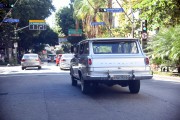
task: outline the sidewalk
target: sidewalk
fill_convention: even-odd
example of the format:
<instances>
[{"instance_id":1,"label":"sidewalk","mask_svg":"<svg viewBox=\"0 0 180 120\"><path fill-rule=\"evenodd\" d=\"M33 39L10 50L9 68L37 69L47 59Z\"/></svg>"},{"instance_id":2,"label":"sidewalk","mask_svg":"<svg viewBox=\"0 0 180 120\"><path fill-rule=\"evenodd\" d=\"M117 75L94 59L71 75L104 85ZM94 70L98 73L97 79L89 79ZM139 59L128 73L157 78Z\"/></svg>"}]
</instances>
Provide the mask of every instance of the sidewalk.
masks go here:
<instances>
[{"instance_id":1,"label":"sidewalk","mask_svg":"<svg viewBox=\"0 0 180 120\"><path fill-rule=\"evenodd\" d=\"M17 66L19 70L20 65L12 66L4 66L0 65L0 73L3 73L9 71L17 71Z\"/></svg>"},{"instance_id":2,"label":"sidewalk","mask_svg":"<svg viewBox=\"0 0 180 120\"><path fill-rule=\"evenodd\" d=\"M176 81L174 82L180 82L180 77L169 76L161 75L154 74L152 79L154 80L158 80L169 81L174 81L172 82Z\"/></svg>"}]
</instances>

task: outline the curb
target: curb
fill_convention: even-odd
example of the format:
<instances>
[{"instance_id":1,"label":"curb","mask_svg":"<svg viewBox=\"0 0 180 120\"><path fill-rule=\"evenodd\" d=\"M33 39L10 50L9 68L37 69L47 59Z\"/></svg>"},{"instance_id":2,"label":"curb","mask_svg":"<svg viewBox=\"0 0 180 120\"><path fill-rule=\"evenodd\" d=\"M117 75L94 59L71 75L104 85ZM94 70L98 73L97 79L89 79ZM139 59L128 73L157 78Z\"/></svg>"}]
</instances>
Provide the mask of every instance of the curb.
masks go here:
<instances>
[{"instance_id":1,"label":"curb","mask_svg":"<svg viewBox=\"0 0 180 120\"><path fill-rule=\"evenodd\" d=\"M169 76L161 75L154 74L153 76L155 77L159 77L172 80L172 79L175 80L179 80L180 82L180 77Z\"/></svg>"}]
</instances>

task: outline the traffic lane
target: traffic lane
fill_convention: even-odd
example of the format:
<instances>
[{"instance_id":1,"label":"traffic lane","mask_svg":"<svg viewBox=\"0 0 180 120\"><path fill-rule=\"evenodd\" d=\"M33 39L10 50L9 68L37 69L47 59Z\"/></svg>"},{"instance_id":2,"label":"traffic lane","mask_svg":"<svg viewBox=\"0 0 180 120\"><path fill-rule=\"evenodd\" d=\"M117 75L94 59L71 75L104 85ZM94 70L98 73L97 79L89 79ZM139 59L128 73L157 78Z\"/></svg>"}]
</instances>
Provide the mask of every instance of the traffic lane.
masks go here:
<instances>
[{"instance_id":1,"label":"traffic lane","mask_svg":"<svg viewBox=\"0 0 180 120\"><path fill-rule=\"evenodd\" d=\"M179 120L179 116L180 112L179 111L179 107L172 104L171 103L155 97L156 95L150 94L152 93L147 94L146 90L142 89L140 93L138 94L130 94L128 89L127 88L123 88L116 85L116 86L112 87L100 86L99 90L94 94L87 95L83 95L80 91L80 86L78 87L73 87L75 92L70 91L62 92L57 93L56 91L52 91L49 93L47 93L47 99L48 107L50 111L50 116L48 116L54 120L55 120L60 117L66 120L70 119L75 120L84 120L85 118L88 120L110 120L108 119L117 120L121 119L130 120L132 119L137 120L155 120L159 119L168 120L172 119L175 120ZM144 87L148 87L150 86L145 84L147 83L143 83ZM59 101L63 101L64 102L59 102Z\"/></svg>"},{"instance_id":2,"label":"traffic lane","mask_svg":"<svg viewBox=\"0 0 180 120\"><path fill-rule=\"evenodd\" d=\"M46 119L52 120L61 119L65 120L70 119L74 120L78 119L83 120L86 118L88 120L96 119L101 120L101 119L105 120L114 119L112 120L121 119L125 119L129 120L133 118L133 119L138 120L154 120L158 119L169 120L169 119L178 120L179 118L179 107L171 104L172 101L169 102L169 98L165 101L155 96L160 96L156 92L152 92L157 84L161 87L162 82L155 83L152 81L142 81L142 87L140 93L134 95L129 93L129 89L116 86L112 87L100 86L96 93L88 95L83 95L80 91L80 86L76 87L72 87L69 75L49 75L45 76L22 77L4 78L3 83L0 79L1 84L0 85L1 90L0 91L2 93L9 93L6 95L0 95L1 110L0 112L4 118L9 118L6 120L20 120L26 118L33 120L37 118L41 119L40 117L44 116L43 120ZM162 85L162 86L166 85L171 86L172 83ZM175 98L172 93L169 97ZM164 92L167 92L165 88L159 88L164 90ZM172 89L177 89L173 87ZM21 105L20 103L24 103Z\"/></svg>"},{"instance_id":3,"label":"traffic lane","mask_svg":"<svg viewBox=\"0 0 180 120\"><path fill-rule=\"evenodd\" d=\"M145 80L140 83L142 83L141 87L141 91L139 92L143 92L148 95L156 98L160 100L168 103L178 107L180 108L180 97L179 93L180 89L180 82L178 81L169 81L162 79L158 78L160 79L152 80L149 81L148 79L147 81Z\"/></svg>"},{"instance_id":4,"label":"traffic lane","mask_svg":"<svg viewBox=\"0 0 180 120\"><path fill-rule=\"evenodd\" d=\"M27 74L22 75L16 74L19 76L11 75L1 76L0 79L0 120L49 120L48 115L46 102L45 95L46 91L53 89L58 89L60 86L62 90L63 89L70 85L60 77L62 77L62 75L56 74L37 74L39 75L34 74L27 76Z\"/></svg>"}]
</instances>

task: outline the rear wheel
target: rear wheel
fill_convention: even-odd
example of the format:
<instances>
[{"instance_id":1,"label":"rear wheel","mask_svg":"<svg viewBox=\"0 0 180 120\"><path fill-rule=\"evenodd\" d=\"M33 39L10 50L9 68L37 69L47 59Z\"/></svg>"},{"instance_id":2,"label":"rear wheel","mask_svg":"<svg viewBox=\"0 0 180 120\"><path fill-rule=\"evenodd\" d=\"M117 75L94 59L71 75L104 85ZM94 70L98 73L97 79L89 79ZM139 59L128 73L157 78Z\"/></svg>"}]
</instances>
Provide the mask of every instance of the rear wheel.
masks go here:
<instances>
[{"instance_id":1,"label":"rear wheel","mask_svg":"<svg viewBox=\"0 0 180 120\"><path fill-rule=\"evenodd\" d=\"M131 93L136 94L139 92L140 88L140 80L133 80L129 81L129 89Z\"/></svg>"},{"instance_id":2,"label":"rear wheel","mask_svg":"<svg viewBox=\"0 0 180 120\"><path fill-rule=\"evenodd\" d=\"M26 69L24 68L26 67L22 67L22 70Z\"/></svg>"},{"instance_id":3,"label":"rear wheel","mask_svg":"<svg viewBox=\"0 0 180 120\"><path fill-rule=\"evenodd\" d=\"M82 76L80 76L81 82L81 89L82 93L87 94L89 93L90 87L90 86L87 81L84 81Z\"/></svg>"},{"instance_id":4,"label":"rear wheel","mask_svg":"<svg viewBox=\"0 0 180 120\"><path fill-rule=\"evenodd\" d=\"M77 86L77 80L75 80L75 78L71 75L72 86Z\"/></svg>"}]
</instances>

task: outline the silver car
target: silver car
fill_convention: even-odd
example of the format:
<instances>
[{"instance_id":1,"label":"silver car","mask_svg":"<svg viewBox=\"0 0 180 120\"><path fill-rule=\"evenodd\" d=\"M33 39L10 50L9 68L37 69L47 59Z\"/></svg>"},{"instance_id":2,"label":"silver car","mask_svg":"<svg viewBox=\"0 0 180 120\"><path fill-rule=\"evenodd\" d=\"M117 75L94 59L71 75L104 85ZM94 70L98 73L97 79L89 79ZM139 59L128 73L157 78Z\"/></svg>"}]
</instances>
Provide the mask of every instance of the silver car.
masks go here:
<instances>
[{"instance_id":1,"label":"silver car","mask_svg":"<svg viewBox=\"0 0 180 120\"><path fill-rule=\"evenodd\" d=\"M76 87L78 79L81 83L81 91L86 94L87 93L93 89L92 85L96 86L99 84L105 84L109 86L115 85L117 84L122 86L123 87L129 87L130 92L133 93L138 93L140 89L140 80L151 79L153 76L150 69L148 57L144 54L140 44L139 40L134 38L96 38L92 39L89 39L81 41L75 46L71 48L71 52L75 54L73 59L71 61L70 73L72 80L72 85Z\"/></svg>"},{"instance_id":2,"label":"silver car","mask_svg":"<svg viewBox=\"0 0 180 120\"><path fill-rule=\"evenodd\" d=\"M32 54L24 54L21 61L22 69L23 70L27 68L28 67L38 67L38 69L41 69L41 61L38 55L39 54L34 54L30 53Z\"/></svg>"},{"instance_id":3,"label":"silver car","mask_svg":"<svg viewBox=\"0 0 180 120\"><path fill-rule=\"evenodd\" d=\"M62 54L60 61L59 65L60 63L59 67L60 65L60 69L70 69L70 62L71 60L74 56L74 54Z\"/></svg>"}]
</instances>

